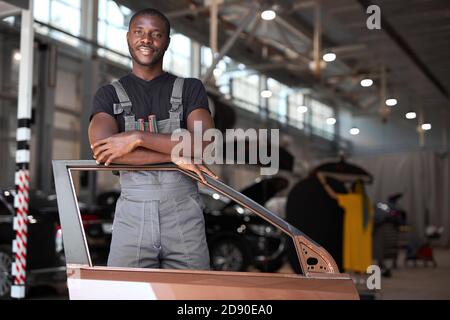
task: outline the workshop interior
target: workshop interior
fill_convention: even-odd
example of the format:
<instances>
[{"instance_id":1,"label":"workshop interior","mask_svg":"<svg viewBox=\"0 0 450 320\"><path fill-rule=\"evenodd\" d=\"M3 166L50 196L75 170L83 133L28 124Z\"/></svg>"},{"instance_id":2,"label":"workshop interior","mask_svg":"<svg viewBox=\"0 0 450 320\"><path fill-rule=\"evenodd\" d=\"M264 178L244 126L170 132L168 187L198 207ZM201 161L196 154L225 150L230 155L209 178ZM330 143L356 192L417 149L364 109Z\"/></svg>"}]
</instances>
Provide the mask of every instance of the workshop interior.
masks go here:
<instances>
[{"instance_id":1,"label":"workshop interior","mask_svg":"<svg viewBox=\"0 0 450 320\"><path fill-rule=\"evenodd\" d=\"M450 300L450 4L447 0L114 0L0 0L0 299L7 299L207 299L273 299ZM204 174L204 181L193 172L169 162L136 166L96 163L88 134L94 97L99 88L117 81L134 70L127 35L132 15L149 7L162 12L170 22L170 41L161 64L164 71L186 81L194 77L206 90L208 108L218 135L223 137L217 147L223 150L208 167L219 179ZM124 192L121 187L123 173L138 171L156 175L172 171L198 188L198 197L190 202L201 211L211 267L207 270L112 268L108 263L117 209ZM132 130L160 135L155 115L134 121ZM174 215L182 216L185 208L180 205Z\"/></svg>"}]
</instances>

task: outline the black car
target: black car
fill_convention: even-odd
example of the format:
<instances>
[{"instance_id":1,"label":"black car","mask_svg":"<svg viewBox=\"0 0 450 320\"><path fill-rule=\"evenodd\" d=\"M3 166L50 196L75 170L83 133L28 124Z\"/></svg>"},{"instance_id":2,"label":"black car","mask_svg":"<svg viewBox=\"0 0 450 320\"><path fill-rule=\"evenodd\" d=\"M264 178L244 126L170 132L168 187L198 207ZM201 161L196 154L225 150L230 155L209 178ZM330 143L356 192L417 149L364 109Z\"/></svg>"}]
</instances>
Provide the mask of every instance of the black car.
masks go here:
<instances>
[{"instance_id":1,"label":"black car","mask_svg":"<svg viewBox=\"0 0 450 320\"><path fill-rule=\"evenodd\" d=\"M200 188L200 194L205 205L204 209L207 239L210 251L211 265L214 270L246 271L251 265L264 272L275 272L283 265L285 257L286 238L279 230L234 202L208 189ZM263 205L278 192L287 187L288 183L286 179L278 177L260 179L240 192L262 205Z\"/></svg>"},{"instance_id":2,"label":"black car","mask_svg":"<svg viewBox=\"0 0 450 320\"><path fill-rule=\"evenodd\" d=\"M30 190L29 194L30 198L29 205L28 223L26 288L43 285L52 287L58 291L65 290L66 272L63 244L56 199L56 195L47 195L39 191ZM13 227L13 219L15 215L14 200L15 191L9 189L0 191L0 298L9 298L12 280L11 267L13 262L12 249L12 243L16 236ZM78 202L88 243L90 248L93 261L98 262L106 261L111 235L111 218L109 206L87 205L82 202Z\"/></svg>"},{"instance_id":3,"label":"black car","mask_svg":"<svg viewBox=\"0 0 450 320\"><path fill-rule=\"evenodd\" d=\"M59 219L56 204L56 198L51 199L38 192L31 191L30 196L28 220L27 261L26 271L27 275L27 289L30 285L51 284L55 284L65 279L65 262L62 255L58 252L58 221ZM0 192L0 298L9 298L11 282L12 282L11 267L13 262L12 249L12 242L15 238L15 232L13 229L13 219L15 215L15 211L13 206L15 190L4 190Z\"/></svg>"}]
</instances>

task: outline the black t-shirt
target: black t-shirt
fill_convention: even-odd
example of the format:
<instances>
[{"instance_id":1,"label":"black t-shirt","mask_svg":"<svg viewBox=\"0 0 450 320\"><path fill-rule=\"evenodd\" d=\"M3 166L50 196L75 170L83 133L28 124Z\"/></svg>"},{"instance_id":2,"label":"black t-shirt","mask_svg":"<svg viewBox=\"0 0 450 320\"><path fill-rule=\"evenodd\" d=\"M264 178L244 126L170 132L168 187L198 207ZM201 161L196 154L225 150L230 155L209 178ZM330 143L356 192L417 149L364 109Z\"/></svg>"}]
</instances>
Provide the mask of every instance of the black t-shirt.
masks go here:
<instances>
[{"instance_id":1,"label":"black t-shirt","mask_svg":"<svg viewBox=\"0 0 450 320\"><path fill-rule=\"evenodd\" d=\"M172 92L173 86L176 76L166 72L149 81L144 80L131 73L119 79L132 103L133 112L137 121L141 118L147 121L148 115L154 114L157 121L164 120L169 118L169 111L171 108L170 99ZM206 91L201 81L194 78L186 78L184 82L182 99L183 109L183 120L181 124L181 128L186 128L187 118L190 113L195 109L202 108L209 111L208 101ZM124 131L124 123L123 116L114 115L113 103L120 103L115 90L111 83L99 88L95 95L90 120L97 113L106 112L117 119L120 133Z\"/></svg>"}]
</instances>

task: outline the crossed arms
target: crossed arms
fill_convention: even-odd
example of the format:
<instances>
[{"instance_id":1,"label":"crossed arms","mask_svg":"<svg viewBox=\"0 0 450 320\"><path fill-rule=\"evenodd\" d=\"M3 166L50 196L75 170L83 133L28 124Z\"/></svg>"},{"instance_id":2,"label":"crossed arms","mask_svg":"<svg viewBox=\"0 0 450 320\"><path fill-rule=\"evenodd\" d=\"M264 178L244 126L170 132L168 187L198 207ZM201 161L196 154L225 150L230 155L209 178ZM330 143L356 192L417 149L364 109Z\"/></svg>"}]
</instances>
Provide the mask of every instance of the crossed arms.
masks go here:
<instances>
[{"instance_id":1,"label":"crossed arms","mask_svg":"<svg viewBox=\"0 0 450 320\"><path fill-rule=\"evenodd\" d=\"M197 173L201 179L205 182L202 171L215 178L218 177L205 166L201 164L195 165L191 160L192 155L183 153L183 157L172 159L171 154L172 150L179 142L171 140L171 135L169 134L144 132L140 131L132 131L120 133L115 119L111 115L101 112L94 115L90 123L88 131L89 139L94 156L98 164L103 163L108 166L111 163L138 165L169 162L173 162L180 167ZM202 121L202 131L215 127L213 121L208 111L200 108L192 111L187 118L187 130L192 134L194 126L194 121ZM202 148L208 146L204 142Z\"/></svg>"}]
</instances>

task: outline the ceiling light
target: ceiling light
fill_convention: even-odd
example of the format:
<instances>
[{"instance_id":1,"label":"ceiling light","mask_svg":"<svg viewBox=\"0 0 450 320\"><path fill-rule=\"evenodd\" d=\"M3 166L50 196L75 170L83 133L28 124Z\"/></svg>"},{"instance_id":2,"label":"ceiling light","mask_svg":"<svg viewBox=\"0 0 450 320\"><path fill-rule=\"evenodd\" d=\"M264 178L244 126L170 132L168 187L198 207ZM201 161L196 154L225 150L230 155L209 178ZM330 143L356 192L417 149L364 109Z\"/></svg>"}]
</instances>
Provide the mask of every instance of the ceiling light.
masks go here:
<instances>
[{"instance_id":1,"label":"ceiling light","mask_svg":"<svg viewBox=\"0 0 450 320\"><path fill-rule=\"evenodd\" d=\"M369 87L373 85L373 80L371 79L362 79L360 83L362 87Z\"/></svg>"},{"instance_id":2,"label":"ceiling light","mask_svg":"<svg viewBox=\"0 0 450 320\"><path fill-rule=\"evenodd\" d=\"M13 56L13 59L16 61L20 61L21 59L21 53L17 51L16 51Z\"/></svg>"},{"instance_id":3,"label":"ceiling light","mask_svg":"<svg viewBox=\"0 0 450 320\"><path fill-rule=\"evenodd\" d=\"M361 132L360 131L357 127L354 127L350 129L349 132L351 135L357 135Z\"/></svg>"},{"instance_id":4,"label":"ceiling light","mask_svg":"<svg viewBox=\"0 0 450 320\"><path fill-rule=\"evenodd\" d=\"M269 90L263 90L261 93L261 97L266 98L270 98L272 96L272 92Z\"/></svg>"},{"instance_id":5,"label":"ceiling light","mask_svg":"<svg viewBox=\"0 0 450 320\"><path fill-rule=\"evenodd\" d=\"M415 112L408 112L408 114L407 112L405 116L406 118L407 119L415 119L417 115L416 114Z\"/></svg>"},{"instance_id":6,"label":"ceiling light","mask_svg":"<svg viewBox=\"0 0 450 320\"><path fill-rule=\"evenodd\" d=\"M212 196L215 200L219 200L220 199L220 195L216 193L215 192Z\"/></svg>"},{"instance_id":7,"label":"ceiling light","mask_svg":"<svg viewBox=\"0 0 450 320\"><path fill-rule=\"evenodd\" d=\"M276 15L276 12L272 10L266 10L261 13L261 18L264 20L269 20L267 21L275 19Z\"/></svg>"},{"instance_id":8,"label":"ceiling light","mask_svg":"<svg viewBox=\"0 0 450 320\"><path fill-rule=\"evenodd\" d=\"M386 105L389 106L393 106L397 105L397 99L391 98L386 100Z\"/></svg>"},{"instance_id":9,"label":"ceiling light","mask_svg":"<svg viewBox=\"0 0 450 320\"><path fill-rule=\"evenodd\" d=\"M331 62L335 60L336 58L336 54L334 53L327 53L323 55L323 60L327 62Z\"/></svg>"},{"instance_id":10,"label":"ceiling light","mask_svg":"<svg viewBox=\"0 0 450 320\"><path fill-rule=\"evenodd\" d=\"M334 125L336 123L336 119L332 117L326 119L326 123L329 125Z\"/></svg>"},{"instance_id":11,"label":"ceiling light","mask_svg":"<svg viewBox=\"0 0 450 320\"><path fill-rule=\"evenodd\" d=\"M298 106L297 111L300 113L306 113L308 110L309 109L305 106Z\"/></svg>"},{"instance_id":12,"label":"ceiling light","mask_svg":"<svg viewBox=\"0 0 450 320\"><path fill-rule=\"evenodd\" d=\"M425 123L423 124L422 124L421 128L426 131L431 129L432 127L430 123Z\"/></svg>"}]
</instances>

